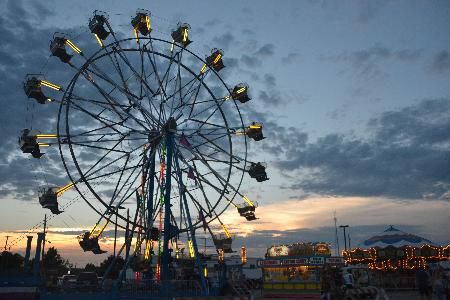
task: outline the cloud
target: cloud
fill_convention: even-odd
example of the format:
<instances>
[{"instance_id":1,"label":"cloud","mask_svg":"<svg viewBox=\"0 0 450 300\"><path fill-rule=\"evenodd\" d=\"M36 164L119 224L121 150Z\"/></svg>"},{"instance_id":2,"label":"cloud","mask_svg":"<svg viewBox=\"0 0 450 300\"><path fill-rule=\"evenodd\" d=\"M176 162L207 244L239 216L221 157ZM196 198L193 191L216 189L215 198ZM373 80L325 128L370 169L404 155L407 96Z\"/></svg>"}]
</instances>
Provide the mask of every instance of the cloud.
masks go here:
<instances>
[{"instance_id":1,"label":"cloud","mask_svg":"<svg viewBox=\"0 0 450 300\"><path fill-rule=\"evenodd\" d=\"M235 40L234 36L229 32L227 32L219 36L214 37L212 40L216 46L217 47L222 48L225 50L229 49L230 46Z\"/></svg>"},{"instance_id":2,"label":"cloud","mask_svg":"<svg viewBox=\"0 0 450 300\"><path fill-rule=\"evenodd\" d=\"M275 47L274 45L269 43L270 44L266 44L259 48L255 53L256 56L261 57L267 57L272 56L274 55L274 51Z\"/></svg>"},{"instance_id":3,"label":"cloud","mask_svg":"<svg viewBox=\"0 0 450 300\"><path fill-rule=\"evenodd\" d=\"M416 106L407 107L397 111L386 112L368 122L368 132L366 138L356 138L341 134L329 134L314 141L309 141L306 134L297 130L278 130L278 135L274 136L276 142L287 146L279 156L285 157L274 163L280 170L297 174L297 181L290 185L290 189L325 195L358 196L380 196L407 199L431 198L435 199L444 198L450 189L450 175L447 171L450 166L450 155L448 151L450 140L450 121L448 117L450 110L450 99L421 100ZM293 142L285 143L285 139Z\"/></svg>"},{"instance_id":4,"label":"cloud","mask_svg":"<svg viewBox=\"0 0 450 300\"><path fill-rule=\"evenodd\" d=\"M434 55L431 66L431 70L437 73L442 73L447 72L450 68L450 53L446 50L442 50Z\"/></svg>"},{"instance_id":5,"label":"cloud","mask_svg":"<svg viewBox=\"0 0 450 300\"><path fill-rule=\"evenodd\" d=\"M288 53L287 56L281 58L282 63L286 64L290 64L298 61L300 57L301 56L297 53Z\"/></svg>"},{"instance_id":6,"label":"cloud","mask_svg":"<svg viewBox=\"0 0 450 300\"><path fill-rule=\"evenodd\" d=\"M258 58L257 57L245 54L243 54L240 59L240 60L246 67L250 68L254 68L259 67L262 65L262 61Z\"/></svg>"},{"instance_id":7,"label":"cloud","mask_svg":"<svg viewBox=\"0 0 450 300\"><path fill-rule=\"evenodd\" d=\"M396 50L376 45L370 48L352 51L346 51L334 56L322 57L326 60L331 60L331 61L348 63L358 74L366 77L379 76L382 74L382 69L381 64L387 62L411 62L416 61L421 57L422 51L417 49L402 49Z\"/></svg>"}]
</instances>

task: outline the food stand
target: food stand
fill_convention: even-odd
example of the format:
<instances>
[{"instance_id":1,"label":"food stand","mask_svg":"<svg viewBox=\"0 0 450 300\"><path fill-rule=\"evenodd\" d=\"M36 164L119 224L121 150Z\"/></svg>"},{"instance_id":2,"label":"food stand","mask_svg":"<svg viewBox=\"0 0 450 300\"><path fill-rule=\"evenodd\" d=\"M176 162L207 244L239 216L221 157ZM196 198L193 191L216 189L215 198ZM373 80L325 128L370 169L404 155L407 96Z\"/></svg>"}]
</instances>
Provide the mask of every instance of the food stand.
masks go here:
<instances>
[{"instance_id":1,"label":"food stand","mask_svg":"<svg viewBox=\"0 0 450 300\"><path fill-rule=\"evenodd\" d=\"M263 276L263 289L264 297L288 297L295 298L295 295L317 297L321 294L323 270L325 266L341 266L345 263L342 257L332 257L329 244L325 243L297 243L290 245L279 245L268 248L264 259L258 261L258 267L262 268Z\"/></svg>"}]
</instances>

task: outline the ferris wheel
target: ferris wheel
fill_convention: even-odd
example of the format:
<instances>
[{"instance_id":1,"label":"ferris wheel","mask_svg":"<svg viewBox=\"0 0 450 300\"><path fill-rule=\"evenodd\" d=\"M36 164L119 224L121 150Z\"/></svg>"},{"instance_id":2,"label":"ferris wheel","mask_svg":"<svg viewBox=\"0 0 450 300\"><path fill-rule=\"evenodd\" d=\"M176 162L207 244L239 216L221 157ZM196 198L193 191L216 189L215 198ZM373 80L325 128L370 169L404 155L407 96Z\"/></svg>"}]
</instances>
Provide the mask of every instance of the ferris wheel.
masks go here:
<instances>
[{"instance_id":1,"label":"ferris wheel","mask_svg":"<svg viewBox=\"0 0 450 300\"><path fill-rule=\"evenodd\" d=\"M159 275L163 279L169 277L167 266L171 257L181 255L182 248L189 249L190 258L198 258L195 230L200 228L209 229L218 253L231 252L231 235L220 218L222 213L231 206L247 221L257 220L255 213L257 204L241 192L244 176L248 176L259 182L268 180L265 163L250 161L247 152L247 144L264 140L262 123L244 121L239 107L250 101L249 86L243 82L228 86L219 74L226 65L223 51L214 47L204 58L189 50L191 26L181 22L171 33L169 40L152 37L151 14L146 10L138 10L132 19L130 28L131 38L121 38L113 29L105 12L95 11L88 23L93 42L97 44L97 50L89 56L80 48L76 41L61 33L55 33L50 45L51 54L73 71L73 79L65 83L50 75L30 74L25 78L24 89L28 97L43 105L58 105L56 133L44 133L28 128L23 130L19 140L21 150L37 159L43 159L42 147L58 147L60 156L69 179L67 185L61 187L45 186L39 190L39 203L56 214L63 212L59 209L60 196L73 188L99 216L91 230L79 235L81 249L98 254L104 253L99 244L99 238L109 223L127 230L125 250L134 241L134 265L136 270L148 268L152 255L158 255ZM220 225L225 235L214 233L209 224ZM128 208L130 212L126 214L122 208Z\"/></svg>"}]
</instances>

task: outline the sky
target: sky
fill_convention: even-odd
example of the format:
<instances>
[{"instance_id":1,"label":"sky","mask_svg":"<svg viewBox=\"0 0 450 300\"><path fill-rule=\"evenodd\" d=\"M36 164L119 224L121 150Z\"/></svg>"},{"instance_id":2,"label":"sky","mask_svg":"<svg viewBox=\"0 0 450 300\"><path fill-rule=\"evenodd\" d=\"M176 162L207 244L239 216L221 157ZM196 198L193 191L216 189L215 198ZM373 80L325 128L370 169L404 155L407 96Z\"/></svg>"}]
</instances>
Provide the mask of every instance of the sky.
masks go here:
<instances>
[{"instance_id":1,"label":"sky","mask_svg":"<svg viewBox=\"0 0 450 300\"><path fill-rule=\"evenodd\" d=\"M67 2L57 1L3 1L0 6L3 13L0 17L0 44L1 96L0 124L4 138L0 148L0 244L10 235L14 251L23 251L24 237L33 228L32 234L40 230L45 212L38 204L36 192L44 180L60 186L68 182L57 148L49 149L45 159L34 161L19 151L16 136L31 122L44 131L55 132L58 109L56 103L39 107L23 93L22 82L27 73L45 73L46 78L66 87L73 73L56 58L49 56L49 42L54 32L64 32L91 54L95 52L95 43L86 26L95 9L108 12L112 26L121 36L132 37L130 20L138 7L150 10L154 36L168 40L177 23L186 22L191 25L189 49L204 58L215 47L224 50L224 80L231 83L246 82L250 87L251 101L240 107L246 122L259 121L263 123L265 139L260 142L249 141L249 155L253 161L266 162L269 181L258 183L245 178L241 190L258 204L256 221L246 222L230 207L221 218L235 238L233 247L248 246L249 255L261 256L269 245L302 241L335 241L333 215L335 211L339 224L348 224L353 246L393 225L404 231L420 235L438 244L450 244L450 84L450 1L440 1L135 1ZM74 238L97 221L97 215L73 190L59 199L62 205L70 204L64 213L50 218L48 239L68 260L81 265L90 261L97 262L104 258L81 252ZM112 228L108 227L102 242L103 248L112 251Z\"/></svg>"}]
</instances>

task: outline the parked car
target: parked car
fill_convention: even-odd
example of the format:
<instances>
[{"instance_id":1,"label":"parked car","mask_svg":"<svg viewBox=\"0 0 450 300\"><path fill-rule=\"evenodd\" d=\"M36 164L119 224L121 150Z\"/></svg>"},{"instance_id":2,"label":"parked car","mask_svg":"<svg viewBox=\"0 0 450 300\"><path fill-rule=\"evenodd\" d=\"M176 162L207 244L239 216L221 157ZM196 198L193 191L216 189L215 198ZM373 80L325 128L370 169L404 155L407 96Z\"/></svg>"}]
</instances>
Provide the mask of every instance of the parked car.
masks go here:
<instances>
[{"instance_id":1,"label":"parked car","mask_svg":"<svg viewBox=\"0 0 450 300\"><path fill-rule=\"evenodd\" d=\"M98 278L96 273L94 272L82 272L78 275L77 282L77 288L84 291L88 290L93 291L97 289L98 283Z\"/></svg>"},{"instance_id":2,"label":"parked car","mask_svg":"<svg viewBox=\"0 0 450 300\"><path fill-rule=\"evenodd\" d=\"M70 289L75 289L77 286L77 276L75 275L63 275L63 276L59 278L58 285L58 287L65 290Z\"/></svg>"}]
</instances>

